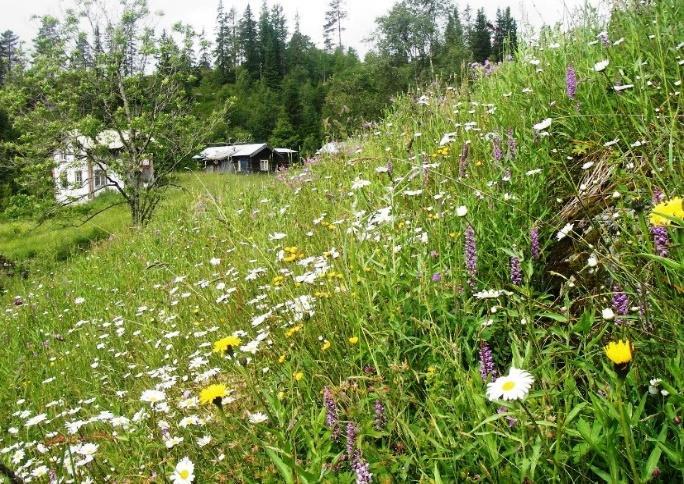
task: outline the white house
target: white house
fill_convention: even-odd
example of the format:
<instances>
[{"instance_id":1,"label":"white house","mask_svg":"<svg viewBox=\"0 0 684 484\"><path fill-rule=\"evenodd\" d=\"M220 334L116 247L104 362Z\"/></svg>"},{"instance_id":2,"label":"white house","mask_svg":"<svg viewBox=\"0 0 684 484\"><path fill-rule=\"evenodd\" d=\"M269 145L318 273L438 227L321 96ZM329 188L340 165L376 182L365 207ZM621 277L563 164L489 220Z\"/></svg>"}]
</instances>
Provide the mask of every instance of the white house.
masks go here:
<instances>
[{"instance_id":1,"label":"white house","mask_svg":"<svg viewBox=\"0 0 684 484\"><path fill-rule=\"evenodd\" d=\"M120 177L105 165L96 163L86 155L85 150L99 146L106 146L114 157L121 152L124 145L118 133L113 130L106 130L99 134L95 140L78 134L73 134L65 141L63 146L54 152L55 167L53 169L53 177L56 189L56 200L60 203L81 203L92 199L105 191L114 189L115 183L122 187L124 186L123 182Z\"/></svg>"}]
</instances>

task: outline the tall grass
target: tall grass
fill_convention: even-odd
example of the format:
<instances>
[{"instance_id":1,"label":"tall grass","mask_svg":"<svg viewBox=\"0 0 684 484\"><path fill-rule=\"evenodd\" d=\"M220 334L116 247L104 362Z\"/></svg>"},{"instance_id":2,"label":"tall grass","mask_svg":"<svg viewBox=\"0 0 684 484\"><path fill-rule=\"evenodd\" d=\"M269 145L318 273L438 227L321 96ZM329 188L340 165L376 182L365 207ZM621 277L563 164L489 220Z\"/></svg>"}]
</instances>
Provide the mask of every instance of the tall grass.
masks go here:
<instances>
[{"instance_id":1,"label":"tall grass","mask_svg":"<svg viewBox=\"0 0 684 484\"><path fill-rule=\"evenodd\" d=\"M656 257L649 226L653 195L674 199L684 186L681 159L681 5L660 0L614 13L605 45L596 37L600 29L586 25L568 34L552 32L488 74L479 73L462 86L428 88L422 94L400 97L377 130L359 135L360 152L315 163L275 178L195 175L163 206L151 226L104 243L47 276L15 281L8 294L0 338L0 417L9 432L2 436L3 461L26 476L43 464L59 476L117 482L167 479L183 456L191 458L197 482L364 482L366 465L377 481L610 482L680 481L684 477L682 296L682 219L668 226L669 256ZM506 402L487 399L486 387L496 377L481 375L480 354L490 347L498 376L514 367L528 370L535 379L527 398ZM615 368L605 355L604 344L621 338L634 344L633 361L625 368ZM224 384L229 390L220 407L193 401L208 384ZM467 270L464 247L467 228L472 226L477 254L476 272ZM243 342L226 352L212 352L212 343L235 333ZM579 76L575 99L566 96L566 71L571 63ZM166 400L153 406L141 400L144 390L163 390ZM612 319L606 309L618 306L623 293L629 298L628 311ZM511 282L511 258L521 261L522 283ZM531 229L539 231L540 255L531 257ZM89 463L80 442L99 445ZM441 137L455 131L453 143L439 147ZM550 117L549 128L535 132L533 126ZM605 71L595 72L594 64L609 59ZM635 85L616 93L614 86Z\"/></svg>"}]
</instances>

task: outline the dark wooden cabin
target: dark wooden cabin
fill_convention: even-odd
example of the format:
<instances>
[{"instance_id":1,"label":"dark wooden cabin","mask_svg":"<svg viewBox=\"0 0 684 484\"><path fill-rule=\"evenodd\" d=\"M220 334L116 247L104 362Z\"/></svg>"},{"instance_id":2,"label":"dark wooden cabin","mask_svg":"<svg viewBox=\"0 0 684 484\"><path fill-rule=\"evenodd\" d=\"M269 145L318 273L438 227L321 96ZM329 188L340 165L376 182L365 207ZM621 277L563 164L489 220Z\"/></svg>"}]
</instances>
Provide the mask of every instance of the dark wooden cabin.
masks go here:
<instances>
[{"instance_id":1,"label":"dark wooden cabin","mask_svg":"<svg viewBox=\"0 0 684 484\"><path fill-rule=\"evenodd\" d=\"M204 163L205 171L210 172L233 173L264 173L273 172L281 168L288 168L296 159L297 151L281 148L273 149L265 143L245 144L208 147L194 158Z\"/></svg>"}]
</instances>

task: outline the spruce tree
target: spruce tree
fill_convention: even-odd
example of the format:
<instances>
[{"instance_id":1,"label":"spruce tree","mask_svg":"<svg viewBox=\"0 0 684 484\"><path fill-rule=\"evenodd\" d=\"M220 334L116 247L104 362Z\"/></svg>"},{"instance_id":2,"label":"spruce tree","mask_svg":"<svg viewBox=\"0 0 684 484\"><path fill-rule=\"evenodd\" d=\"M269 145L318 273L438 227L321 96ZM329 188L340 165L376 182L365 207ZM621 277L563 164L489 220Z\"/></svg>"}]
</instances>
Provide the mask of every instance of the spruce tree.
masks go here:
<instances>
[{"instance_id":1,"label":"spruce tree","mask_svg":"<svg viewBox=\"0 0 684 484\"><path fill-rule=\"evenodd\" d=\"M259 20L258 36L260 65L260 75L269 87L275 87L278 83L280 78L278 65L276 40L274 27L271 22L271 17L265 0L264 0Z\"/></svg>"},{"instance_id":2,"label":"spruce tree","mask_svg":"<svg viewBox=\"0 0 684 484\"><path fill-rule=\"evenodd\" d=\"M477 11L477 12L474 24L471 33L470 42L473 58L476 62L482 63L490 57L492 49L491 44L491 35L487 23L488 23L483 7Z\"/></svg>"},{"instance_id":3,"label":"spruce tree","mask_svg":"<svg viewBox=\"0 0 684 484\"><path fill-rule=\"evenodd\" d=\"M343 0L331 0L325 15L324 31L325 47L328 52L332 51L334 43L333 38L337 36L337 49L343 49L342 38L342 32L347 29L342 24L349 14L343 7Z\"/></svg>"},{"instance_id":4,"label":"spruce tree","mask_svg":"<svg viewBox=\"0 0 684 484\"><path fill-rule=\"evenodd\" d=\"M70 63L73 68L82 69L90 67L93 65L93 60L92 51L86 33L82 32L78 34L75 46L70 57Z\"/></svg>"},{"instance_id":5,"label":"spruce tree","mask_svg":"<svg viewBox=\"0 0 684 484\"><path fill-rule=\"evenodd\" d=\"M5 30L0 36L0 86L5 83L19 63L20 59L18 50L19 48L19 38L12 30Z\"/></svg>"},{"instance_id":6,"label":"spruce tree","mask_svg":"<svg viewBox=\"0 0 684 484\"><path fill-rule=\"evenodd\" d=\"M41 24L38 32L33 41L33 59L34 63L41 61L48 61L53 62L59 66L63 66L65 59L65 54L62 35L59 30L60 24L56 18L49 16L44 16L40 18Z\"/></svg>"},{"instance_id":7,"label":"spruce tree","mask_svg":"<svg viewBox=\"0 0 684 484\"><path fill-rule=\"evenodd\" d=\"M220 0L217 8L217 23L214 56L216 68L221 77L225 80L230 69L230 65L228 51L228 19L223 6L223 1Z\"/></svg>"},{"instance_id":8,"label":"spruce tree","mask_svg":"<svg viewBox=\"0 0 684 484\"><path fill-rule=\"evenodd\" d=\"M209 41L206 37L206 33L203 29L199 36L199 55L198 66L202 69L211 69L211 58L210 49L211 45Z\"/></svg>"},{"instance_id":9,"label":"spruce tree","mask_svg":"<svg viewBox=\"0 0 684 484\"><path fill-rule=\"evenodd\" d=\"M240 48L243 60L242 64L248 74L250 79L255 80L259 79L260 75L260 54L257 26L249 3L240 22L238 30L238 35Z\"/></svg>"}]
</instances>

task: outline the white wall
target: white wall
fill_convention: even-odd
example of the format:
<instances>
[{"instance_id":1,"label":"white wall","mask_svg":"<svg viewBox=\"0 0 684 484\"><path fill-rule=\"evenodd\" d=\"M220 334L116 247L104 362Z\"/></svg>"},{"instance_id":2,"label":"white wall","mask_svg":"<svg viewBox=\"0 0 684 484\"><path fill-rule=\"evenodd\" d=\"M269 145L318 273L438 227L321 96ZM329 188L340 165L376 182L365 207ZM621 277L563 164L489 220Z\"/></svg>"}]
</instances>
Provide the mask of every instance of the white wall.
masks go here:
<instances>
[{"instance_id":1,"label":"white wall","mask_svg":"<svg viewBox=\"0 0 684 484\"><path fill-rule=\"evenodd\" d=\"M77 203L83 203L91 199L88 197L90 185L88 165L85 159L76 156L70 153L65 154L61 151L54 152L54 160L56 165L53 171L53 178L56 189L56 200L60 203L72 202ZM103 188L95 186L96 179L93 183L94 196L98 196L108 190L115 190L114 186ZM116 175L107 171L107 176L115 180L119 185L123 186L122 180ZM62 184L64 175L66 176L67 186L65 189ZM93 166L93 178L97 170L101 170L98 166ZM81 183L77 179L79 171L81 175ZM110 184L109 180L104 179L104 184Z\"/></svg>"}]
</instances>

